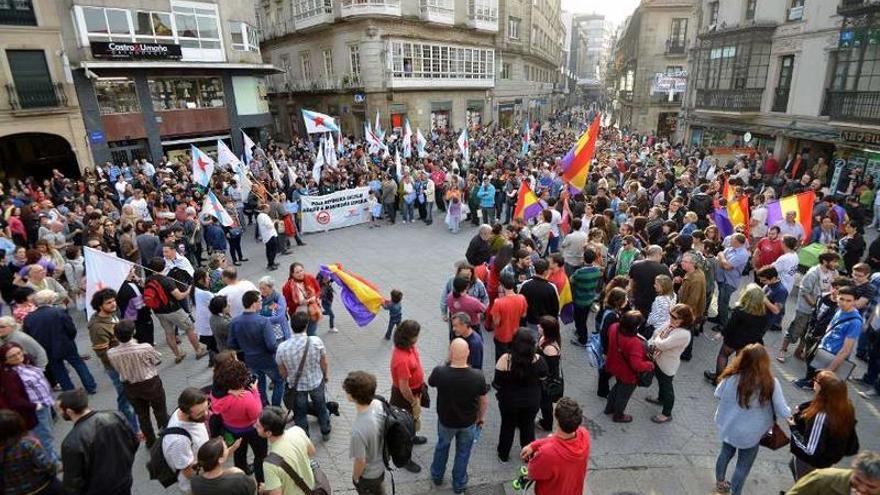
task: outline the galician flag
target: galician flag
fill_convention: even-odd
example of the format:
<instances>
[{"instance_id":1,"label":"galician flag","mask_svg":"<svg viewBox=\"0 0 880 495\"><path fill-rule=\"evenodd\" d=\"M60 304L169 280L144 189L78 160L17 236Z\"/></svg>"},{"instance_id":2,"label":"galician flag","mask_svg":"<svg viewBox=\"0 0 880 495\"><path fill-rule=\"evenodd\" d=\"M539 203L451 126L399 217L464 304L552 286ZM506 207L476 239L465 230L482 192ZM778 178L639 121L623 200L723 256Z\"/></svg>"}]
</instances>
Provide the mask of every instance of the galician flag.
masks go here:
<instances>
[{"instance_id":1,"label":"galician flag","mask_svg":"<svg viewBox=\"0 0 880 495\"><path fill-rule=\"evenodd\" d=\"M246 164L250 164L254 159L253 152L253 148L256 146L253 140L242 130L243 138L244 156Z\"/></svg>"},{"instance_id":2,"label":"galician flag","mask_svg":"<svg viewBox=\"0 0 880 495\"><path fill-rule=\"evenodd\" d=\"M193 179L195 183L207 188L215 168L215 161L194 145L191 145L191 155L193 171Z\"/></svg>"},{"instance_id":3,"label":"galician flag","mask_svg":"<svg viewBox=\"0 0 880 495\"><path fill-rule=\"evenodd\" d=\"M118 290L128 277L131 270L136 265L128 261L107 253L85 246L84 251L86 282L86 300L90 302L96 291L107 288ZM88 319L96 311L87 303L86 307Z\"/></svg>"},{"instance_id":4,"label":"galician flag","mask_svg":"<svg viewBox=\"0 0 880 495\"><path fill-rule=\"evenodd\" d=\"M457 143L462 155L463 163L468 164L469 162L470 151L469 150L469 143L467 130L465 127L458 138Z\"/></svg>"},{"instance_id":5,"label":"galician flag","mask_svg":"<svg viewBox=\"0 0 880 495\"><path fill-rule=\"evenodd\" d=\"M234 173L238 174L243 165L241 161L221 139L217 139L217 164L222 168L227 169L231 169Z\"/></svg>"},{"instance_id":6,"label":"galician flag","mask_svg":"<svg viewBox=\"0 0 880 495\"><path fill-rule=\"evenodd\" d=\"M337 140L336 144L337 148L337 153L340 155L344 154L343 139L340 131L337 134Z\"/></svg>"},{"instance_id":7,"label":"galician flag","mask_svg":"<svg viewBox=\"0 0 880 495\"><path fill-rule=\"evenodd\" d=\"M269 161L273 178L278 185L278 186L283 188L284 185L283 180L283 176L274 159L269 158Z\"/></svg>"},{"instance_id":8,"label":"galician flag","mask_svg":"<svg viewBox=\"0 0 880 495\"><path fill-rule=\"evenodd\" d=\"M334 119L328 115L303 109L302 113L308 134L328 132L337 132L340 130Z\"/></svg>"},{"instance_id":9,"label":"galician flag","mask_svg":"<svg viewBox=\"0 0 880 495\"><path fill-rule=\"evenodd\" d=\"M319 184L321 177L322 169L324 162L323 140L321 140L319 147L316 154L316 158L313 167L312 171L312 175L316 183Z\"/></svg>"},{"instance_id":10,"label":"galician flag","mask_svg":"<svg viewBox=\"0 0 880 495\"><path fill-rule=\"evenodd\" d=\"M424 158L426 155L425 148L427 143L426 139L419 129L417 129L416 134L416 146L419 158Z\"/></svg>"},{"instance_id":11,"label":"galician flag","mask_svg":"<svg viewBox=\"0 0 880 495\"><path fill-rule=\"evenodd\" d=\"M227 211L222 205L214 193L209 190L205 196L200 216L202 217L209 216L215 217L223 226L228 227L233 225L234 221Z\"/></svg>"},{"instance_id":12,"label":"galician flag","mask_svg":"<svg viewBox=\"0 0 880 495\"><path fill-rule=\"evenodd\" d=\"M385 134L385 133L382 129L380 123L380 114L378 110L377 110L376 114L375 125L375 134L379 137L380 141L384 138Z\"/></svg>"},{"instance_id":13,"label":"galician flag","mask_svg":"<svg viewBox=\"0 0 880 495\"><path fill-rule=\"evenodd\" d=\"M325 162L331 167L336 169L338 161L336 154L336 148L333 140L332 133L328 134L324 149L325 153Z\"/></svg>"},{"instance_id":14,"label":"galician flag","mask_svg":"<svg viewBox=\"0 0 880 495\"><path fill-rule=\"evenodd\" d=\"M398 181L401 180L403 171L401 159L399 150L396 150L395 155L395 165L396 177Z\"/></svg>"},{"instance_id":15,"label":"galician flag","mask_svg":"<svg viewBox=\"0 0 880 495\"><path fill-rule=\"evenodd\" d=\"M521 149L520 156L526 156L529 150L530 141L531 135L531 131L528 118L526 118L524 122L522 133L522 144Z\"/></svg>"},{"instance_id":16,"label":"galician flag","mask_svg":"<svg viewBox=\"0 0 880 495\"><path fill-rule=\"evenodd\" d=\"M408 118L404 121L404 130L402 138L403 142L403 156L407 159L411 158L412 154L412 138L413 136Z\"/></svg>"}]
</instances>

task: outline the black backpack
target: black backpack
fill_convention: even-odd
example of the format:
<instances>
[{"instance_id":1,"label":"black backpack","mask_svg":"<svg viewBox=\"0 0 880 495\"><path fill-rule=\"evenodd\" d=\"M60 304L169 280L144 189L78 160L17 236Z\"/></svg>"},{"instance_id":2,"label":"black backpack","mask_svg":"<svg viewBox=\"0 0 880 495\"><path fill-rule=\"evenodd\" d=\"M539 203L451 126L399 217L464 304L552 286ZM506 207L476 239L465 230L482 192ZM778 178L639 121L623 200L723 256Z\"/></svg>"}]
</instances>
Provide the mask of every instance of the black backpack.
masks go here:
<instances>
[{"instance_id":1,"label":"black backpack","mask_svg":"<svg viewBox=\"0 0 880 495\"><path fill-rule=\"evenodd\" d=\"M383 460L386 468L391 469L389 458L396 467L402 467L408 464L411 460L413 448L413 439L415 435L415 427L412 415L403 409L390 404L387 400L380 396L374 397L382 402L385 415L384 428L384 435Z\"/></svg>"},{"instance_id":2,"label":"black backpack","mask_svg":"<svg viewBox=\"0 0 880 495\"><path fill-rule=\"evenodd\" d=\"M149 450L149 459L146 465L150 480L158 480L165 489L177 483L179 470L172 469L165 458L163 450L163 438L167 435L179 435L186 436L191 442L192 440L190 433L182 427L168 427L160 432L157 439Z\"/></svg>"}]
</instances>

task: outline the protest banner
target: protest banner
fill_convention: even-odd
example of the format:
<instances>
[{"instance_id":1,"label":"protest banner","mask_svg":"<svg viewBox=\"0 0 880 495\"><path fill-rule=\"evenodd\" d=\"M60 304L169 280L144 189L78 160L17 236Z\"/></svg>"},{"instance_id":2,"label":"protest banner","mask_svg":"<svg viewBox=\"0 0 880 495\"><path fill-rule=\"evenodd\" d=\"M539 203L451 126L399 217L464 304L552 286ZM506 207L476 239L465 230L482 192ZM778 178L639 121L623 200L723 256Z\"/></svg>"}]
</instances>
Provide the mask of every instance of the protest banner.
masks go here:
<instances>
[{"instance_id":1,"label":"protest banner","mask_svg":"<svg viewBox=\"0 0 880 495\"><path fill-rule=\"evenodd\" d=\"M370 220L370 213L366 208L369 192L369 187L360 187L344 190L321 196L301 196L302 232L307 233L325 231L360 224Z\"/></svg>"}]
</instances>

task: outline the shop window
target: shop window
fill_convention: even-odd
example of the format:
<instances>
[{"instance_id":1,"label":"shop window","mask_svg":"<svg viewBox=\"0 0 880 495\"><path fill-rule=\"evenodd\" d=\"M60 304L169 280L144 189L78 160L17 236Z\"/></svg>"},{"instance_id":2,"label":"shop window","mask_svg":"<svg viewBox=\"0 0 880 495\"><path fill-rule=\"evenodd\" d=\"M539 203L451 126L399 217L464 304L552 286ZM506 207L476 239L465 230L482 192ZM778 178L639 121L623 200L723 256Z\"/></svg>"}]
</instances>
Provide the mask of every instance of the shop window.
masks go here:
<instances>
[{"instance_id":1,"label":"shop window","mask_svg":"<svg viewBox=\"0 0 880 495\"><path fill-rule=\"evenodd\" d=\"M150 80L149 83L154 110L172 110L206 108L215 108L225 106L222 82L220 78L209 78L167 78Z\"/></svg>"},{"instance_id":2,"label":"shop window","mask_svg":"<svg viewBox=\"0 0 880 495\"><path fill-rule=\"evenodd\" d=\"M123 113L136 113L141 111L139 102L137 96L134 80L127 78L110 78L106 79L99 79L93 83L100 112L103 115Z\"/></svg>"}]
</instances>

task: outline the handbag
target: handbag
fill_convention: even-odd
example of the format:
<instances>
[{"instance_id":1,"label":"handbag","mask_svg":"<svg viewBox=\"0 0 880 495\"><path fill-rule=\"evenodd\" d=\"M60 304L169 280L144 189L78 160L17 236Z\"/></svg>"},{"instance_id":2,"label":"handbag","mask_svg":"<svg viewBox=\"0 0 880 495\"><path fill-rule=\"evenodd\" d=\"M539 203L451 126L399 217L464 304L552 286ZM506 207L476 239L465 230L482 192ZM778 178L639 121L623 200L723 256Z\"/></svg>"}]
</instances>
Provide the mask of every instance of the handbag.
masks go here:
<instances>
[{"instance_id":1,"label":"handbag","mask_svg":"<svg viewBox=\"0 0 880 495\"><path fill-rule=\"evenodd\" d=\"M629 362L623 354L619 345L619 327L617 333L615 334L618 353L621 359L636 376L637 386L642 387L650 387L653 381L654 375L653 371L637 372L633 369Z\"/></svg>"},{"instance_id":2,"label":"handbag","mask_svg":"<svg viewBox=\"0 0 880 495\"><path fill-rule=\"evenodd\" d=\"M420 394L420 408L430 408L431 404L431 401L429 393L429 388L427 384L423 383Z\"/></svg>"},{"instance_id":3,"label":"handbag","mask_svg":"<svg viewBox=\"0 0 880 495\"><path fill-rule=\"evenodd\" d=\"M308 313L310 320L314 322L320 321L323 315L323 311L321 307L316 300L307 305Z\"/></svg>"},{"instance_id":4,"label":"handbag","mask_svg":"<svg viewBox=\"0 0 880 495\"><path fill-rule=\"evenodd\" d=\"M759 443L762 446L772 450L778 450L783 447L787 446L790 442L789 438L782 429L776 422L776 415L774 414L772 427L761 439Z\"/></svg>"},{"instance_id":5,"label":"handbag","mask_svg":"<svg viewBox=\"0 0 880 495\"><path fill-rule=\"evenodd\" d=\"M294 482L303 493L311 495L329 495L333 493L328 478L321 468L313 461L311 467L315 483L313 488L310 489L302 477L278 454L273 452L266 456L265 462L282 468Z\"/></svg>"}]
</instances>

